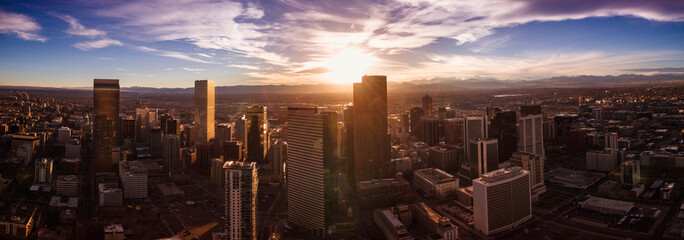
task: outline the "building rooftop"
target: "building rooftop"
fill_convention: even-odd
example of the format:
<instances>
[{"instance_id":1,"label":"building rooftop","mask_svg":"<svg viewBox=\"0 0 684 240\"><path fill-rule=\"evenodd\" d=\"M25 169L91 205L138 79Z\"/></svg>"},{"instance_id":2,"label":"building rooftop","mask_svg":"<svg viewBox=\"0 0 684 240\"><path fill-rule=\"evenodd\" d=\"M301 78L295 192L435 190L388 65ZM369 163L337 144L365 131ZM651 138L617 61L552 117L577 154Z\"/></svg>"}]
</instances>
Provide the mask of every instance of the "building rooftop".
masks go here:
<instances>
[{"instance_id":1,"label":"building rooftop","mask_svg":"<svg viewBox=\"0 0 684 240\"><path fill-rule=\"evenodd\" d=\"M435 168L427 168L423 169L417 170L413 173L424 177L433 184L437 184L454 181L456 180L453 175L447 173L442 170Z\"/></svg>"},{"instance_id":2,"label":"building rooftop","mask_svg":"<svg viewBox=\"0 0 684 240\"><path fill-rule=\"evenodd\" d=\"M175 184L171 183L158 183L160 184L156 184L156 185L162 194L162 195L166 196L175 195L184 195L184 191L177 187Z\"/></svg>"},{"instance_id":3,"label":"building rooftop","mask_svg":"<svg viewBox=\"0 0 684 240\"><path fill-rule=\"evenodd\" d=\"M618 210L622 212L628 212L634 207L634 203L633 202L629 202L609 199L592 196L586 200L582 203L583 207L585 205L593 206L606 209L611 209Z\"/></svg>"},{"instance_id":4,"label":"building rooftop","mask_svg":"<svg viewBox=\"0 0 684 240\"><path fill-rule=\"evenodd\" d=\"M105 227L104 228L104 232L107 233L123 233L124 231L124 230L121 224L112 224Z\"/></svg>"},{"instance_id":5,"label":"building rooftop","mask_svg":"<svg viewBox=\"0 0 684 240\"><path fill-rule=\"evenodd\" d=\"M399 228L403 226L403 222L402 224L394 215L391 211L387 210L382 210L382 213L388 220L393 226L395 228Z\"/></svg>"},{"instance_id":6,"label":"building rooftop","mask_svg":"<svg viewBox=\"0 0 684 240\"><path fill-rule=\"evenodd\" d=\"M123 169L125 175L131 175L138 174L147 173L147 169L144 166L140 161L123 161L119 163Z\"/></svg>"},{"instance_id":7,"label":"building rooftop","mask_svg":"<svg viewBox=\"0 0 684 240\"><path fill-rule=\"evenodd\" d=\"M78 177L75 175L59 175L57 179L58 182L68 182L77 183L78 181Z\"/></svg>"},{"instance_id":8,"label":"building rooftop","mask_svg":"<svg viewBox=\"0 0 684 240\"><path fill-rule=\"evenodd\" d=\"M517 166L514 167L497 169L493 171L482 174L480 181L481 181L486 184L514 177L524 173L528 172ZM477 178L476 180L473 181L477 181Z\"/></svg>"},{"instance_id":9,"label":"building rooftop","mask_svg":"<svg viewBox=\"0 0 684 240\"><path fill-rule=\"evenodd\" d=\"M562 168L559 167L545 174L545 179L551 182L567 187L585 189L589 187L597 182L601 179L605 177L605 174L599 173L592 173L584 171L578 171Z\"/></svg>"},{"instance_id":10,"label":"building rooftop","mask_svg":"<svg viewBox=\"0 0 684 240\"><path fill-rule=\"evenodd\" d=\"M78 198L76 197L68 197L56 196L52 196L51 200L50 201L49 206L54 207L65 207L74 208L78 207Z\"/></svg>"},{"instance_id":11,"label":"building rooftop","mask_svg":"<svg viewBox=\"0 0 684 240\"><path fill-rule=\"evenodd\" d=\"M26 224L31 218L37 210L37 206L33 204L29 203L24 203L23 201L18 204L13 205L7 204L0 215L0 222L8 222L18 224Z\"/></svg>"},{"instance_id":12,"label":"building rooftop","mask_svg":"<svg viewBox=\"0 0 684 240\"><path fill-rule=\"evenodd\" d=\"M232 161L227 161L223 166L224 169L228 168L235 169L252 169L256 167L255 163L254 162L250 162Z\"/></svg>"}]
</instances>

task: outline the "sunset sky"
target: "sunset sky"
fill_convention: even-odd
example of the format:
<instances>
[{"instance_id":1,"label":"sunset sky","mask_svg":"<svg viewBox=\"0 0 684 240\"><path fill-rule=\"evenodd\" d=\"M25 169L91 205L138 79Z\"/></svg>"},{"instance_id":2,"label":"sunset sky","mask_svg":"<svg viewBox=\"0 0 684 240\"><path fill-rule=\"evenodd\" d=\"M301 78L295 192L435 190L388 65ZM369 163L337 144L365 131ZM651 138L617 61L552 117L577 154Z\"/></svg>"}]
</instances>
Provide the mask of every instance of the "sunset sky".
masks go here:
<instances>
[{"instance_id":1,"label":"sunset sky","mask_svg":"<svg viewBox=\"0 0 684 240\"><path fill-rule=\"evenodd\" d=\"M192 87L195 79L215 80L216 86L269 84L340 83L359 81L362 74L386 74L390 81L485 78L508 80L538 79L556 76L684 73L684 1L602 0L559 1L553 0L475 0L321 1L170 1L162 0L140 1L4 1L0 2L0 85L79 87L91 87L93 78L120 78L122 86L175 87Z\"/></svg>"}]
</instances>

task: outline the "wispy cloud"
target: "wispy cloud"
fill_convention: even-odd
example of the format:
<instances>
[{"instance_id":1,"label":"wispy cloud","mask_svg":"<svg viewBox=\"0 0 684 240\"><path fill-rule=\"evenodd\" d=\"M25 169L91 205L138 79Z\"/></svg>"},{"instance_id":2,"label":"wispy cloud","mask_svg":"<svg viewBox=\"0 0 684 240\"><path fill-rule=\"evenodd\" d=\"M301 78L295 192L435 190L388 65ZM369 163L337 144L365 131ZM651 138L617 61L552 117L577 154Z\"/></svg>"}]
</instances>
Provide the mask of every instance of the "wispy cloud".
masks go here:
<instances>
[{"instance_id":1,"label":"wispy cloud","mask_svg":"<svg viewBox=\"0 0 684 240\"><path fill-rule=\"evenodd\" d=\"M150 53L155 55L174 58L189 61L201 63L213 64L214 62L204 60L193 57L188 54L180 52L170 51L161 50L153 48L142 46L135 46L134 49L144 52Z\"/></svg>"},{"instance_id":2,"label":"wispy cloud","mask_svg":"<svg viewBox=\"0 0 684 240\"><path fill-rule=\"evenodd\" d=\"M0 34L11 34L25 40L28 40L44 42L48 39L47 38L39 34L41 27L38 23L28 16L21 14L7 12L0 10Z\"/></svg>"},{"instance_id":3,"label":"wispy cloud","mask_svg":"<svg viewBox=\"0 0 684 240\"><path fill-rule=\"evenodd\" d=\"M208 69L194 68L183 67L182 69L186 71L197 72L205 71Z\"/></svg>"},{"instance_id":4,"label":"wispy cloud","mask_svg":"<svg viewBox=\"0 0 684 240\"><path fill-rule=\"evenodd\" d=\"M73 17L69 15L58 15L59 19L60 18L69 24L69 28L65 31L68 34L73 35L84 36L92 38L106 35L107 34L103 31L95 29L89 29L80 24L78 20Z\"/></svg>"},{"instance_id":5,"label":"wispy cloud","mask_svg":"<svg viewBox=\"0 0 684 240\"><path fill-rule=\"evenodd\" d=\"M628 69L624 69L624 71L631 72L642 72L640 73L649 72L668 73L683 73L684 71L684 67L670 67L668 68L638 68Z\"/></svg>"},{"instance_id":6,"label":"wispy cloud","mask_svg":"<svg viewBox=\"0 0 684 240\"><path fill-rule=\"evenodd\" d=\"M123 45L120 41L106 38L105 39L95 40L94 41L80 42L73 45L75 47L84 51L88 51L94 49L104 48L110 46L121 46Z\"/></svg>"},{"instance_id":7,"label":"wispy cloud","mask_svg":"<svg viewBox=\"0 0 684 240\"><path fill-rule=\"evenodd\" d=\"M227 67L238 68L253 70L258 70L259 68L259 67L251 65L234 64L229 64L231 65L226 65Z\"/></svg>"}]
</instances>

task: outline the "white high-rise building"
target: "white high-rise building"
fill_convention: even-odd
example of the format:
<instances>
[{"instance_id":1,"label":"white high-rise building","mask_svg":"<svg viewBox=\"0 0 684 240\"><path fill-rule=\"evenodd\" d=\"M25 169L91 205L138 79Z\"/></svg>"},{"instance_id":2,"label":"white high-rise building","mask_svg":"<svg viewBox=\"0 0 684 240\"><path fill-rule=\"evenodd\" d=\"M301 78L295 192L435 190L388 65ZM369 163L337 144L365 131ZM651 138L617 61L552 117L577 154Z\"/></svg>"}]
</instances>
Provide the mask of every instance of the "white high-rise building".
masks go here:
<instances>
[{"instance_id":1,"label":"white high-rise building","mask_svg":"<svg viewBox=\"0 0 684 240\"><path fill-rule=\"evenodd\" d=\"M335 211L337 203L337 172L335 167L334 150L334 145L332 132L337 128L334 113L318 113L317 108L297 108L289 107L288 112L287 133L288 153L287 174L288 196L288 220L297 227L305 229L318 238L326 238L331 230L330 228L329 216Z\"/></svg>"},{"instance_id":2,"label":"white high-rise building","mask_svg":"<svg viewBox=\"0 0 684 240\"><path fill-rule=\"evenodd\" d=\"M214 138L215 132L215 86L213 81L203 80L197 80L195 83L195 90L194 117L195 127L196 125L195 134L195 143L205 143Z\"/></svg>"},{"instance_id":3,"label":"white high-rise building","mask_svg":"<svg viewBox=\"0 0 684 240\"><path fill-rule=\"evenodd\" d=\"M180 157L181 145L179 136L175 134L165 134L164 139L162 146L162 150L163 162L165 169L170 170L176 170L180 169L181 165Z\"/></svg>"},{"instance_id":4,"label":"white high-rise building","mask_svg":"<svg viewBox=\"0 0 684 240\"><path fill-rule=\"evenodd\" d=\"M541 105L532 105L528 106L521 106L520 109L521 114L518 120L518 152L528 152L538 154L544 159L545 157L545 153L543 143L543 123Z\"/></svg>"},{"instance_id":5,"label":"white high-rise building","mask_svg":"<svg viewBox=\"0 0 684 240\"><path fill-rule=\"evenodd\" d=\"M473 180L473 206L475 229L486 235L490 235L507 230L519 225L532 218L530 184L530 179L529 172L519 167L511 167L490 172L483 174L481 178Z\"/></svg>"},{"instance_id":6,"label":"white high-rise building","mask_svg":"<svg viewBox=\"0 0 684 240\"><path fill-rule=\"evenodd\" d=\"M244 162L230 161L225 163L223 167L225 171L225 213L224 232L228 237L228 239L257 239L257 215L258 203L257 199L258 179L256 163L250 162Z\"/></svg>"},{"instance_id":7,"label":"white high-rise building","mask_svg":"<svg viewBox=\"0 0 684 240\"><path fill-rule=\"evenodd\" d=\"M119 165L119 175L122 185L124 193L124 199L129 199L146 198L148 191L148 175L147 171L140 161L122 161Z\"/></svg>"}]
</instances>

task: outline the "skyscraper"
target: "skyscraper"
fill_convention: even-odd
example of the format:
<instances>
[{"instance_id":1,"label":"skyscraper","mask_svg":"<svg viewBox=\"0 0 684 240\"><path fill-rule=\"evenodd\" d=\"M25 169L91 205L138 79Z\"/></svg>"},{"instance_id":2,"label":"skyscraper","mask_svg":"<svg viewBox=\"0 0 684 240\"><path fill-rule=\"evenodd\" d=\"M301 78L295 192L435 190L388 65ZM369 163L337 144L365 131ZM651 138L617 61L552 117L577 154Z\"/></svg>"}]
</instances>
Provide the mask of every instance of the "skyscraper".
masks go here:
<instances>
[{"instance_id":1,"label":"skyscraper","mask_svg":"<svg viewBox=\"0 0 684 240\"><path fill-rule=\"evenodd\" d=\"M97 171L110 169L112 165L112 146L118 146L119 141L118 137L119 125L119 79L94 79L93 95L94 111L95 118L93 125L93 147L94 151L93 162L93 169Z\"/></svg>"},{"instance_id":2,"label":"skyscraper","mask_svg":"<svg viewBox=\"0 0 684 240\"><path fill-rule=\"evenodd\" d=\"M224 232L228 237L228 239L246 239L257 240L257 216L258 203L257 199L258 181L257 168L254 162L245 162L229 161L224 164L225 176L225 201Z\"/></svg>"},{"instance_id":3,"label":"skyscraper","mask_svg":"<svg viewBox=\"0 0 684 240\"><path fill-rule=\"evenodd\" d=\"M432 115L433 107L433 101L432 97L426 94L422 99L422 107L424 111L424 116L430 116Z\"/></svg>"},{"instance_id":4,"label":"skyscraper","mask_svg":"<svg viewBox=\"0 0 684 240\"><path fill-rule=\"evenodd\" d=\"M318 113L317 108L297 108L289 107L288 112L288 127L287 131L288 153L287 175L288 193L288 214L289 221L307 231L318 238L326 238L331 231L332 219L332 214L337 211L337 179L338 175L336 166L335 149L335 143L336 117L334 113Z\"/></svg>"},{"instance_id":5,"label":"skyscraper","mask_svg":"<svg viewBox=\"0 0 684 240\"><path fill-rule=\"evenodd\" d=\"M252 162L263 162L269 146L269 137L268 133L269 127L267 117L267 107L263 106L254 106L246 108L246 120L245 125L247 138L246 142L247 156L247 161Z\"/></svg>"},{"instance_id":6,"label":"skyscraper","mask_svg":"<svg viewBox=\"0 0 684 240\"><path fill-rule=\"evenodd\" d=\"M383 177L382 166L386 166L390 159L390 146L389 137L387 133L388 126L387 115L387 80L386 76L362 76L362 83L353 83L354 91L353 95L354 105L354 151L355 181L364 181L381 178Z\"/></svg>"},{"instance_id":7,"label":"skyscraper","mask_svg":"<svg viewBox=\"0 0 684 240\"><path fill-rule=\"evenodd\" d=\"M287 161L288 153L288 144L284 141L278 138L270 149L269 148L270 153L272 172L273 176L277 176L277 178L282 182L285 170L285 165Z\"/></svg>"},{"instance_id":8,"label":"skyscraper","mask_svg":"<svg viewBox=\"0 0 684 240\"><path fill-rule=\"evenodd\" d=\"M422 121L422 125L423 141L424 142L429 146L434 146L439 144L439 121L437 118L429 117L424 117Z\"/></svg>"},{"instance_id":9,"label":"skyscraper","mask_svg":"<svg viewBox=\"0 0 684 240\"><path fill-rule=\"evenodd\" d=\"M145 108L136 108L135 127L135 137L136 143L148 143L150 132L150 113L149 109Z\"/></svg>"},{"instance_id":10,"label":"skyscraper","mask_svg":"<svg viewBox=\"0 0 684 240\"><path fill-rule=\"evenodd\" d=\"M488 137L485 117L481 116L474 116L472 117L465 117L464 120L464 138L463 136L465 146L464 150L466 158L468 158L470 150L470 144L469 146L470 139L484 138Z\"/></svg>"},{"instance_id":11,"label":"skyscraper","mask_svg":"<svg viewBox=\"0 0 684 240\"><path fill-rule=\"evenodd\" d=\"M483 174L498 169L498 140L491 138L470 138L468 146L470 150L467 156L471 171L470 178L472 180L479 177Z\"/></svg>"},{"instance_id":12,"label":"skyscraper","mask_svg":"<svg viewBox=\"0 0 684 240\"><path fill-rule=\"evenodd\" d=\"M424 114L424 110L419 107L415 107L410 110L410 128L411 136L415 137L422 138L422 118Z\"/></svg>"},{"instance_id":13,"label":"skyscraper","mask_svg":"<svg viewBox=\"0 0 684 240\"><path fill-rule=\"evenodd\" d=\"M530 173L530 183L532 199L535 201L539 199L539 195L546 192L546 188L544 184L544 162L541 156L537 154L525 152L514 152L510 158L511 164L513 166L518 166Z\"/></svg>"},{"instance_id":14,"label":"skyscraper","mask_svg":"<svg viewBox=\"0 0 684 240\"><path fill-rule=\"evenodd\" d=\"M464 138L464 122L462 118L448 118L450 119L445 119L443 129L444 129L445 143L448 145L458 145L463 146L465 145Z\"/></svg>"},{"instance_id":15,"label":"skyscraper","mask_svg":"<svg viewBox=\"0 0 684 240\"><path fill-rule=\"evenodd\" d=\"M486 235L490 235L507 230L519 225L532 218L531 207L529 176L529 172L518 167L510 167L512 168L500 169L484 174L480 178L473 180L473 203L474 223L475 229Z\"/></svg>"},{"instance_id":16,"label":"skyscraper","mask_svg":"<svg viewBox=\"0 0 684 240\"><path fill-rule=\"evenodd\" d=\"M499 152L499 162L505 162L510 158L512 153L516 151L517 141L517 128L516 124L517 120L515 111L497 111L491 120L489 135L490 138L495 138L498 140Z\"/></svg>"},{"instance_id":17,"label":"skyscraper","mask_svg":"<svg viewBox=\"0 0 684 240\"><path fill-rule=\"evenodd\" d=\"M225 173L223 167L225 162L223 158L213 158L210 160L211 164L211 171L210 176L211 182L214 186L219 187L223 187L225 183Z\"/></svg>"},{"instance_id":18,"label":"skyscraper","mask_svg":"<svg viewBox=\"0 0 684 240\"><path fill-rule=\"evenodd\" d=\"M543 123L541 105L531 105L529 106L520 106L520 116L518 120L518 151L525 152L529 152L537 154L544 158L545 156L543 145L543 138L542 127Z\"/></svg>"},{"instance_id":19,"label":"skyscraper","mask_svg":"<svg viewBox=\"0 0 684 240\"><path fill-rule=\"evenodd\" d=\"M223 145L225 141L231 141L232 139L232 128L231 124L225 123L221 123L223 124L218 124L215 126L216 132L215 130L215 135L217 146L216 144L219 153L223 153Z\"/></svg>"},{"instance_id":20,"label":"skyscraper","mask_svg":"<svg viewBox=\"0 0 684 240\"><path fill-rule=\"evenodd\" d=\"M354 158L354 107L351 105L347 105L343 111L345 134L343 137L344 155L346 162L346 167L347 180L351 185L355 185L355 178L354 173L355 169Z\"/></svg>"},{"instance_id":21,"label":"skyscraper","mask_svg":"<svg viewBox=\"0 0 684 240\"><path fill-rule=\"evenodd\" d=\"M195 131L195 141L198 143L205 143L214 138L215 104L215 86L213 81L203 80L197 80L195 83L195 92L194 115L194 120L196 128Z\"/></svg>"},{"instance_id":22,"label":"skyscraper","mask_svg":"<svg viewBox=\"0 0 684 240\"><path fill-rule=\"evenodd\" d=\"M197 156L195 164L195 168L201 175L209 177L211 169L211 158L215 157L214 150L214 142L209 142L201 144L197 144Z\"/></svg>"},{"instance_id":23,"label":"skyscraper","mask_svg":"<svg viewBox=\"0 0 684 240\"><path fill-rule=\"evenodd\" d=\"M163 163L166 170L176 170L180 169L181 165L180 156L180 138L175 134L165 134L164 137L162 153L163 157Z\"/></svg>"}]
</instances>

